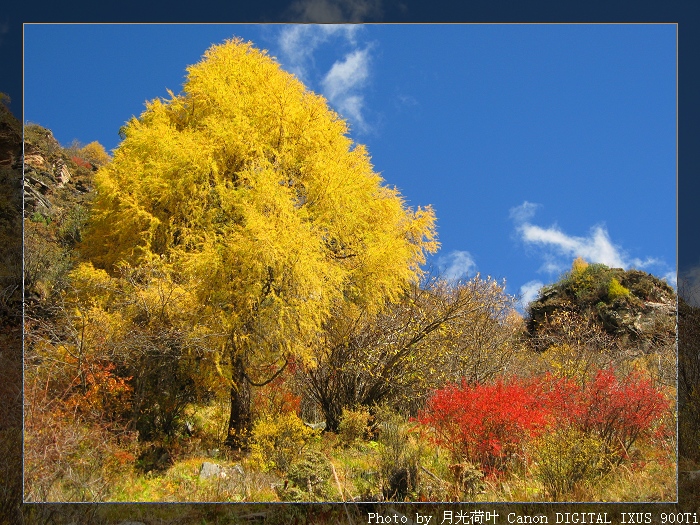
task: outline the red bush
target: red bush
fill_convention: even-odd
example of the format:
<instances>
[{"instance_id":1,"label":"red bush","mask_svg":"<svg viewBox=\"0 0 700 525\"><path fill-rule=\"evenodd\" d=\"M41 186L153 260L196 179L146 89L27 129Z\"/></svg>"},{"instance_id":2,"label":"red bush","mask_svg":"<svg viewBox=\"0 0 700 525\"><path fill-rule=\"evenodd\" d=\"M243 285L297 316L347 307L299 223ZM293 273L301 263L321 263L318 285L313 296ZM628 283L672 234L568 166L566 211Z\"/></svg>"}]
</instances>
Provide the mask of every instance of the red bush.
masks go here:
<instances>
[{"instance_id":1,"label":"red bush","mask_svg":"<svg viewBox=\"0 0 700 525\"><path fill-rule=\"evenodd\" d=\"M301 397L293 392L289 382L293 372L294 363L290 363L286 370L266 386L254 390L252 402L253 408L258 417L264 414L278 416L289 413L294 413L299 416L301 415Z\"/></svg>"},{"instance_id":2,"label":"red bush","mask_svg":"<svg viewBox=\"0 0 700 525\"><path fill-rule=\"evenodd\" d=\"M654 424L669 409L669 402L660 391L656 390L649 379L636 371L619 381L612 369L598 371L594 379L583 388L583 416L577 425L585 432L595 432L608 445L615 448L620 447L625 455L637 438L650 432Z\"/></svg>"},{"instance_id":3,"label":"red bush","mask_svg":"<svg viewBox=\"0 0 700 525\"><path fill-rule=\"evenodd\" d=\"M77 156L72 156L71 158L74 163L79 166L85 168L92 169L93 165L88 161L84 159Z\"/></svg>"},{"instance_id":4,"label":"red bush","mask_svg":"<svg viewBox=\"0 0 700 525\"><path fill-rule=\"evenodd\" d=\"M515 452L523 441L541 432L547 424L546 413L539 395L540 389L537 384L514 378L506 382L502 381L483 385L451 385L435 392L417 419L423 424L431 426L435 431L435 442L448 449L457 460L465 459L478 464L486 471L493 472L501 469L506 459Z\"/></svg>"},{"instance_id":5,"label":"red bush","mask_svg":"<svg viewBox=\"0 0 700 525\"><path fill-rule=\"evenodd\" d=\"M80 388L80 375L73 380L74 392L65 402L65 407L69 410L75 409L87 419L105 424L116 423L123 419L131 411L131 395L133 388L127 383L133 378L116 376L114 372L115 367L114 363L102 363L97 362L83 366L84 388Z\"/></svg>"},{"instance_id":6,"label":"red bush","mask_svg":"<svg viewBox=\"0 0 700 525\"><path fill-rule=\"evenodd\" d=\"M520 446L545 430L560 426L573 426L586 433L595 433L618 458L623 459L632 444L643 435L651 433L654 425L669 408L669 403L661 392L654 388L650 380L635 372L620 381L612 369L598 371L592 380L582 386L572 380L545 375L529 380L515 378L484 385L450 385L433 393L418 418L419 422L432 428L435 443L448 449L457 461L463 459L479 464L484 471L494 473L503 468L507 459L517 452Z\"/></svg>"}]
</instances>

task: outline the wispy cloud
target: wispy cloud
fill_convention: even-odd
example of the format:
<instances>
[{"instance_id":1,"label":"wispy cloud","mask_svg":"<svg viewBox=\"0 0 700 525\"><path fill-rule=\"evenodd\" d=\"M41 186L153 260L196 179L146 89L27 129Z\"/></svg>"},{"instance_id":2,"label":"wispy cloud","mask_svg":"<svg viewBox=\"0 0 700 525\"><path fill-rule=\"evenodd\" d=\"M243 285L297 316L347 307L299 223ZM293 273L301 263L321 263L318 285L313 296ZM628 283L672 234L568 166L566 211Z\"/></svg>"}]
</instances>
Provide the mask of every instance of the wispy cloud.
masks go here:
<instances>
[{"instance_id":1,"label":"wispy cloud","mask_svg":"<svg viewBox=\"0 0 700 525\"><path fill-rule=\"evenodd\" d=\"M613 243L605 226L601 224L596 225L591 228L587 236L575 236L565 233L556 225L545 228L532 223L538 205L525 201L524 203L511 209L509 215L514 222L520 239L528 245L536 246L542 249L539 254L544 261L540 271L553 274L569 267L573 258L580 257L590 262L604 264L610 267L627 269L632 268L647 270L656 268L665 277L670 278L671 274L667 264L663 261L656 258L648 257L644 259L630 257L619 245Z\"/></svg>"},{"instance_id":2,"label":"wispy cloud","mask_svg":"<svg viewBox=\"0 0 700 525\"><path fill-rule=\"evenodd\" d=\"M314 55L320 46L331 43L333 39L340 38L352 46L356 45L355 35L362 26L354 25L325 24L321 25L286 25L279 34L278 42L281 52L281 57L284 61L287 69L298 76L305 84L315 81L310 72L315 69Z\"/></svg>"},{"instance_id":3,"label":"wispy cloud","mask_svg":"<svg viewBox=\"0 0 700 525\"><path fill-rule=\"evenodd\" d=\"M588 261L602 263L610 267L621 268L628 266L623 260L619 247L613 245L605 228L601 226L592 227L590 234L586 237L569 236L554 226L545 228L526 223L520 227L522 239L528 243L541 245L552 249L565 256L572 257L582 257Z\"/></svg>"},{"instance_id":4,"label":"wispy cloud","mask_svg":"<svg viewBox=\"0 0 700 525\"><path fill-rule=\"evenodd\" d=\"M509 212L509 217L515 221L518 224L526 223L528 221L533 218L539 205L525 201L521 205L511 208Z\"/></svg>"},{"instance_id":5,"label":"wispy cloud","mask_svg":"<svg viewBox=\"0 0 700 525\"><path fill-rule=\"evenodd\" d=\"M349 118L365 132L367 128L362 111L364 103L364 97L360 94L360 90L366 82L369 76L369 49L355 51L345 56L344 60L335 62L322 81L323 92L340 113Z\"/></svg>"},{"instance_id":6,"label":"wispy cloud","mask_svg":"<svg viewBox=\"0 0 700 525\"><path fill-rule=\"evenodd\" d=\"M335 109L362 133L370 130L365 114L365 100L363 90L370 81L372 44L358 41L363 26L353 25L323 24L325 25L296 25L286 26L280 31L277 43L280 50L280 57L286 69L297 75L307 86L321 92ZM316 58L324 47L330 48L339 55L328 71L321 71L317 65Z\"/></svg>"},{"instance_id":7,"label":"wispy cloud","mask_svg":"<svg viewBox=\"0 0 700 525\"><path fill-rule=\"evenodd\" d=\"M678 284L678 279L677 272L675 271L670 271L665 273L662 277L668 284L675 288L677 288Z\"/></svg>"},{"instance_id":8,"label":"wispy cloud","mask_svg":"<svg viewBox=\"0 0 700 525\"><path fill-rule=\"evenodd\" d=\"M520 305L523 309L532 301L538 297L539 291L544 285L544 283L538 280L533 280L526 283L520 287Z\"/></svg>"},{"instance_id":9,"label":"wispy cloud","mask_svg":"<svg viewBox=\"0 0 700 525\"><path fill-rule=\"evenodd\" d=\"M457 251L450 252L447 256L440 257L438 260L438 266L444 278L451 281L457 280L468 277L476 273L477 266L471 254L467 251Z\"/></svg>"}]
</instances>

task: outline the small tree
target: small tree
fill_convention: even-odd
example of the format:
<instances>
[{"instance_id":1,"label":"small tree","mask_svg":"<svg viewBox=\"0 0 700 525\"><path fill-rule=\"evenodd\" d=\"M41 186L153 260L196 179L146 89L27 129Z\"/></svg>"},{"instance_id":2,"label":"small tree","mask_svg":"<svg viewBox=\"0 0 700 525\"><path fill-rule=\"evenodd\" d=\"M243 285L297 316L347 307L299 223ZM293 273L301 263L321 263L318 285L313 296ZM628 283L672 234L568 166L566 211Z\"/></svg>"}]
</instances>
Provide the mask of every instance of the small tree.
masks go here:
<instances>
[{"instance_id":1,"label":"small tree","mask_svg":"<svg viewBox=\"0 0 700 525\"><path fill-rule=\"evenodd\" d=\"M518 317L513 308L513 300L496 281L478 277L455 286L439 279L428 280L422 286L414 285L398 302L387 304L383 310L374 315L357 307L336 309L314 347L314 365L303 369L303 381L308 393L323 411L328 428L337 430L343 410L363 406L373 411L375 405L386 404L414 414L422 405L429 391L447 382L466 378L470 382L485 381L510 366L514 351L513 337L518 328Z\"/></svg>"},{"instance_id":2,"label":"small tree","mask_svg":"<svg viewBox=\"0 0 700 525\"><path fill-rule=\"evenodd\" d=\"M111 160L103 145L96 141L93 141L80 149L79 152L80 156L94 165L94 166L99 167L106 164Z\"/></svg>"}]
</instances>

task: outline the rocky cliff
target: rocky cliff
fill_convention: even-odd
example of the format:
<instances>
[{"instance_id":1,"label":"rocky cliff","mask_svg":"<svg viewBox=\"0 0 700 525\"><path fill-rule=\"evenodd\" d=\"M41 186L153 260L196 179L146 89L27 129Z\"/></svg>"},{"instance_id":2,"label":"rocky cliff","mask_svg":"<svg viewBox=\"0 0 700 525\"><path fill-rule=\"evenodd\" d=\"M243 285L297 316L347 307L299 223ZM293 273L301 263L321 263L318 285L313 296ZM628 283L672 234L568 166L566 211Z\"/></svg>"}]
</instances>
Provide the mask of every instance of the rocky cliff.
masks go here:
<instances>
[{"instance_id":1,"label":"rocky cliff","mask_svg":"<svg viewBox=\"0 0 700 525\"><path fill-rule=\"evenodd\" d=\"M84 204L92 187L92 173L97 167L78 157L78 152L63 148L56 140L50 130L37 125L30 124L25 127L24 150L24 217L37 219L39 215L51 220L58 219L71 208L77 205Z\"/></svg>"}]
</instances>

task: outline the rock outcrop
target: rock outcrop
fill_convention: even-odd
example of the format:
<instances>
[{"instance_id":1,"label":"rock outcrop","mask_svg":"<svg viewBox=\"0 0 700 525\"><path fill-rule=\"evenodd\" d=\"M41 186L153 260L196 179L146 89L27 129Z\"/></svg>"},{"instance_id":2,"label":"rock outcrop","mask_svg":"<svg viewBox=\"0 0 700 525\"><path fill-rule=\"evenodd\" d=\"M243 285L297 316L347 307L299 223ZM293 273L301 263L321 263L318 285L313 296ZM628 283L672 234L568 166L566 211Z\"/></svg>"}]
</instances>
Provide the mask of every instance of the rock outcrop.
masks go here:
<instances>
[{"instance_id":1,"label":"rock outcrop","mask_svg":"<svg viewBox=\"0 0 700 525\"><path fill-rule=\"evenodd\" d=\"M34 218L55 219L75 206L83 203L92 188L92 177L93 167L88 163L77 163L69 151L61 147L50 130L34 124L25 126L24 153L24 218Z\"/></svg>"},{"instance_id":2,"label":"rock outcrop","mask_svg":"<svg viewBox=\"0 0 700 525\"><path fill-rule=\"evenodd\" d=\"M637 270L625 270L597 264L585 265L567 274L558 282L542 289L538 298L528 306L527 329L532 337L547 327L552 315L561 310L571 311L591 319L607 333L623 344L632 345L643 352L659 345L675 341L677 300L675 290L664 281L650 274Z\"/></svg>"}]
</instances>

